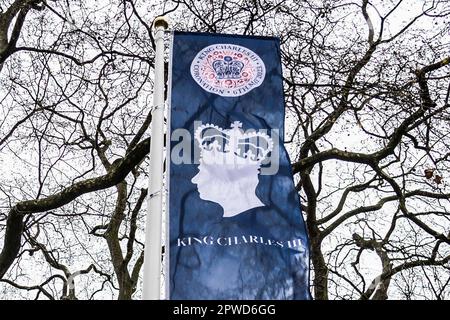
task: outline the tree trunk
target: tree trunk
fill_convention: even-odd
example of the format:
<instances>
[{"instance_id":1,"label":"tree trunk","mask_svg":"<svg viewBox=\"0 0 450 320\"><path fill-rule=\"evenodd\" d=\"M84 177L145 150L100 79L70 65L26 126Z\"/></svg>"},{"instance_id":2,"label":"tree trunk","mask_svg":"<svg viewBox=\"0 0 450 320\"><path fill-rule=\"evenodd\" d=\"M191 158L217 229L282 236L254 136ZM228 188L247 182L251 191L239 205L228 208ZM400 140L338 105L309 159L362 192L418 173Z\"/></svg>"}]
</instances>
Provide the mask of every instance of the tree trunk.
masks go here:
<instances>
[{"instance_id":1,"label":"tree trunk","mask_svg":"<svg viewBox=\"0 0 450 320\"><path fill-rule=\"evenodd\" d=\"M310 236L311 250L311 258L314 271L314 278L313 282L314 294L314 298L317 300L328 300L328 269L325 262L323 255L321 251L321 240Z\"/></svg>"}]
</instances>

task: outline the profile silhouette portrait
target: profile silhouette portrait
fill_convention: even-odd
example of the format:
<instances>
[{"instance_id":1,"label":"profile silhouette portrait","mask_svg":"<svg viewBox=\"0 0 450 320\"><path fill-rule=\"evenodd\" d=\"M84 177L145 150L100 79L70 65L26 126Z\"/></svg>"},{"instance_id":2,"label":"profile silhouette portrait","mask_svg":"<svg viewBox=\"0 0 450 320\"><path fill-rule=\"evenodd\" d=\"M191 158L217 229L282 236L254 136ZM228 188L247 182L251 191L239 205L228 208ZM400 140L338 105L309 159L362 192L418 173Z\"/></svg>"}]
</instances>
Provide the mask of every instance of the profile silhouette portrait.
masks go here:
<instances>
[{"instance_id":1,"label":"profile silhouette portrait","mask_svg":"<svg viewBox=\"0 0 450 320\"><path fill-rule=\"evenodd\" d=\"M266 133L257 132L243 133L242 124L238 121L234 121L230 129L226 130L211 124L202 125L195 131L195 139L200 148L199 173L192 178L191 182L197 185L200 199L215 202L223 208L223 217L232 217L251 209L265 205L256 194L256 189L258 185L261 163L273 149L273 141Z\"/></svg>"}]
</instances>

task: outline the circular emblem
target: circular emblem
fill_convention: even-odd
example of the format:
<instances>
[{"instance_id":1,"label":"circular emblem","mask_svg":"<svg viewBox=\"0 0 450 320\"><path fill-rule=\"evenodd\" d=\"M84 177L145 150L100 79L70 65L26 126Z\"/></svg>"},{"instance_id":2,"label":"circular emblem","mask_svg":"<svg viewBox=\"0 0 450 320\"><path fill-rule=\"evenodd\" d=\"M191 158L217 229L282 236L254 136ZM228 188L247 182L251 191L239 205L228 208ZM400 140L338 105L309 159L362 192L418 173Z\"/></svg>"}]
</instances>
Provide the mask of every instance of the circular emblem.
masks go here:
<instances>
[{"instance_id":1,"label":"circular emblem","mask_svg":"<svg viewBox=\"0 0 450 320\"><path fill-rule=\"evenodd\" d=\"M259 56L249 49L242 46L231 44L214 44L204 48L196 55L191 64L191 74L195 81L205 90L212 93L227 97L235 97L243 95L255 88L261 85L264 80L266 71L264 63Z\"/></svg>"}]
</instances>

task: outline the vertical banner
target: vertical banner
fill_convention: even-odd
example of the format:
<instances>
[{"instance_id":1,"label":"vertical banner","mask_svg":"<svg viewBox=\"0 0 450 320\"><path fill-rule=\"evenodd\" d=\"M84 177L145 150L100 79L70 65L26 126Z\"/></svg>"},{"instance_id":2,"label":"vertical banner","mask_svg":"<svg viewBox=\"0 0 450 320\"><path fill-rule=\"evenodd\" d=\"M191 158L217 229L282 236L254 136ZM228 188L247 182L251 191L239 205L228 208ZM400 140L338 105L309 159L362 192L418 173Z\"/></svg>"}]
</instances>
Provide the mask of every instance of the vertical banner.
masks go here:
<instances>
[{"instance_id":1,"label":"vertical banner","mask_svg":"<svg viewBox=\"0 0 450 320\"><path fill-rule=\"evenodd\" d=\"M283 145L284 127L284 103L279 42L278 38L175 32L172 45L171 68L169 197L169 298L175 299L310 299L309 284L309 246L297 192L294 186L289 158Z\"/></svg>"}]
</instances>

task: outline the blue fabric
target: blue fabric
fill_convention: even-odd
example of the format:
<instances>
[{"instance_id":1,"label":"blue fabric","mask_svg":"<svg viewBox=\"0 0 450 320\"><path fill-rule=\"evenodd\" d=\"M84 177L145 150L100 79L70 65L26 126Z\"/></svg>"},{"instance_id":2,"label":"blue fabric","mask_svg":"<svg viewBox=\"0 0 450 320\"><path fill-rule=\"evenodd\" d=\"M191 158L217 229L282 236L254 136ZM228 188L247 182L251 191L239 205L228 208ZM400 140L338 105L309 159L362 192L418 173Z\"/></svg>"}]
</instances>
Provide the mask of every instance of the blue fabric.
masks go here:
<instances>
[{"instance_id":1,"label":"blue fabric","mask_svg":"<svg viewBox=\"0 0 450 320\"><path fill-rule=\"evenodd\" d=\"M177 164L170 162L169 206L170 272L169 282L170 299L310 299L309 282L309 245L304 221L301 214L299 198L294 186L288 154L281 141L278 145L280 167L276 175L260 175L255 195L266 205L254 208L232 217L223 217L223 208L217 203L201 199L197 187L191 180L199 172L198 164ZM173 41L170 124L171 132L182 127L194 135L194 122L211 123L228 129L234 121L240 121L243 129L279 129L280 137L284 137L284 101L282 83L279 42L278 38L237 36L214 34L175 32ZM190 71L191 63L200 50L215 43L236 44L250 49L263 60L266 70L264 82L244 95L236 97L225 97L205 91L193 78ZM171 150L177 145L178 141L171 141ZM193 139L192 150L196 147Z\"/></svg>"}]
</instances>

